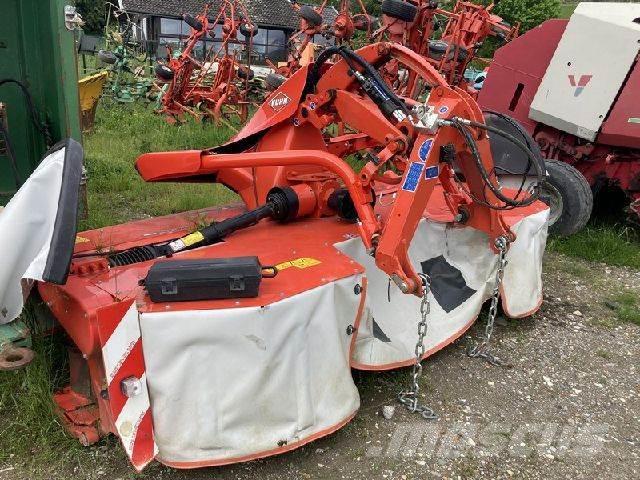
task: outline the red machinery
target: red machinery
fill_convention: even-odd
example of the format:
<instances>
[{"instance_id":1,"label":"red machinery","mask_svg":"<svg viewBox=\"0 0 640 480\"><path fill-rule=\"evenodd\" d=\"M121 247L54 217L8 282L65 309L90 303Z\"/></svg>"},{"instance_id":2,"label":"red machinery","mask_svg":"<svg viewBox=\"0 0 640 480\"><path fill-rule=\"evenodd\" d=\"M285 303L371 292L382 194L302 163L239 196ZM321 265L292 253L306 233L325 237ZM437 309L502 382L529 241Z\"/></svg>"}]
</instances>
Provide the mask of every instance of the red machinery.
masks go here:
<instances>
[{"instance_id":1,"label":"red machinery","mask_svg":"<svg viewBox=\"0 0 640 480\"><path fill-rule=\"evenodd\" d=\"M506 313L517 318L534 312L541 303L540 264L546 236L547 208L528 193L500 188L496 179L489 136L508 135L485 124L481 110L467 92L450 86L423 57L398 44L378 43L354 52L343 47L328 48L312 65L304 66L267 99L243 130L228 144L205 150L142 154L135 165L145 181L218 182L239 193L245 205L194 213L214 223L193 232L193 219L187 215L165 217L82 233L69 279L64 286L40 283L41 294L80 352L72 358L72 386L55 397L73 433L89 441L108 431L118 435L137 470L155 458L172 467L187 468L244 461L285 452L337 430L352 418L360 404L350 367L379 370L414 365L414 385L399 398L409 409L428 416L429 410L417 404L420 361L457 338L472 324L488 297L494 302L491 326L500 294ZM190 259L224 258L256 254L264 264L277 265L278 276L263 285L258 297L174 303L153 303L141 285L155 258ZM373 66L395 60L433 87L429 102L410 107L387 87ZM368 152L369 160L356 172L346 160L354 152ZM522 148L541 179L542 168L521 141L511 139ZM415 312L421 308L420 338L415 348ZM346 125L346 133L336 133L335 124ZM336 54L340 60L331 66L325 62ZM427 321L439 326L427 333ZM236 288L243 279L234 277L231 284Z\"/></svg>"},{"instance_id":2,"label":"red machinery","mask_svg":"<svg viewBox=\"0 0 640 480\"><path fill-rule=\"evenodd\" d=\"M242 123L246 121L250 102L248 98L249 82L253 74L250 65L251 40L257 29L248 19L247 11L243 4L237 0L224 0L218 13L213 22L209 22L208 15L210 4L206 5L202 14L196 17L185 15L184 20L192 29L184 49L177 58L170 58L168 64L159 64L156 68L156 73L159 79L170 83L163 95L160 112L166 115L172 121L182 118L186 112L198 118L209 117L218 123L224 118L238 117ZM214 52L213 47L206 53L202 63L193 57L194 49L206 35L212 36L214 25L221 25L222 36L220 48ZM246 37L248 52L246 66L240 64L237 53L229 51L229 42L237 37L238 31ZM217 68L212 80L210 78L213 67Z\"/></svg>"},{"instance_id":3,"label":"red machinery","mask_svg":"<svg viewBox=\"0 0 640 480\"><path fill-rule=\"evenodd\" d=\"M326 0L318 7L294 5L300 16L300 28L290 39L291 47L286 65L278 66L271 64L276 74L266 79L266 84L271 89L276 89L281 85L284 79L288 78L302 66L309 64L315 56L315 48L313 41L316 34L334 38L337 44L345 43L349 44L357 30L364 31L368 38L373 30L376 22L375 18L367 14L366 8L361 0L357 0L361 13L353 14L351 0L341 0L338 9L338 13L332 26L324 24L322 15L326 7Z\"/></svg>"},{"instance_id":4,"label":"red machinery","mask_svg":"<svg viewBox=\"0 0 640 480\"><path fill-rule=\"evenodd\" d=\"M591 209L591 194L581 178L569 165L578 169L594 189L607 185L617 187L627 194L633 212L640 214L640 67L638 60L640 31L640 8L637 4L603 3L594 4L584 3L579 5L570 20L549 20L498 50L479 97L479 103L485 108L506 113L514 117L528 130L538 143L548 163L550 182L545 194L555 206L554 227L559 233L573 233L586 225Z\"/></svg>"},{"instance_id":5,"label":"red machinery","mask_svg":"<svg viewBox=\"0 0 640 480\"><path fill-rule=\"evenodd\" d=\"M386 37L390 40L403 44L428 59L446 79L450 85L461 86L473 94L478 93L465 81L464 74L469 64L473 61L478 50L489 36L497 36L508 42L518 35L519 25L513 27L504 22L502 18L491 13L494 4L486 6L458 0L452 12L440 9L437 2L424 0L405 2L401 0L385 0L382 5L382 27L375 33L378 40ZM420 94L420 86L415 83L415 75L401 76L393 64L387 67L386 77L413 98ZM436 40L431 37L439 27L439 17L446 19L446 24L440 38Z\"/></svg>"},{"instance_id":6,"label":"red machinery","mask_svg":"<svg viewBox=\"0 0 640 480\"><path fill-rule=\"evenodd\" d=\"M267 86L273 90L277 88L282 84L284 80L292 75L302 67L312 62L315 55L313 41L314 36L322 33L323 27L323 22L322 13L324 6L318 7L313 7L306 5L301 6L294 2L294 8L298 11L300 18L300 25L298 31L293 34L289 40L289 49L286 65L275 65L269 59L267 62L276 72L266 79Z\"/></svg>"}]
</instances>

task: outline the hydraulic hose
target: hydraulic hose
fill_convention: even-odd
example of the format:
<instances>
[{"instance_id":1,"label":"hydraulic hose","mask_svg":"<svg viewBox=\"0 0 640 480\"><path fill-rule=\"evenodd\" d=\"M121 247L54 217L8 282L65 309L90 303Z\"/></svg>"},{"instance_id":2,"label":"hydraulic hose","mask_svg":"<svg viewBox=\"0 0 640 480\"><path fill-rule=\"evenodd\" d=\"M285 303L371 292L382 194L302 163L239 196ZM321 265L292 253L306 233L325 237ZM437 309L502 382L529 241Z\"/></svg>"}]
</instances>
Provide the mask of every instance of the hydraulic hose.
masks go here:
<instances>
[{"instance_id":1,"label":"hydraulic hose","mask_svg":"<svg viewBox=\"0 0 640 480\"><path fill-rule=\"evenodd\" d=\"M535 202L539 197L539 192L536 188L533 193L525 200L518 200L526 179L527 171L523 175L523 180L520 190L515 198L510 198L504 195L493 183L481 160L477 145L472 133L468 127L480 128L500 136L511 142L525 153L529 160L529 164L534 166L536 173L538 183L542 183L545 179L545 167L541 165L540 161L526 145L514 136L497 128L481 123L466 119L455 117L450 121L450 125L457 129L463 137L472 154L479 172L486 185L493 194L508 207L513 208L527 206ZM474 201L494 209L505 209L505 207L497 207L474 197Z\"/></svg>"},{"instance_id":2,"label":"hydraulic hose","mask_svg":"<svg viewBox=\"0 0 640 480\"><path fill-rule=\"evenodd\" d=\"M340 55L350 68L350 72L354 77L358 81L369 98L375 102L387 119L398 122L401 121L410 114L409 109L401 98L397 96L371 64L354 52L344 46L335 46L326 49L319 55L310 74L308 90L314 90L319 80L319 74L322 67L331 56L336 55ZM355 64L359 65L364 71L360 72Z\"/></svg>"}]
</instances>

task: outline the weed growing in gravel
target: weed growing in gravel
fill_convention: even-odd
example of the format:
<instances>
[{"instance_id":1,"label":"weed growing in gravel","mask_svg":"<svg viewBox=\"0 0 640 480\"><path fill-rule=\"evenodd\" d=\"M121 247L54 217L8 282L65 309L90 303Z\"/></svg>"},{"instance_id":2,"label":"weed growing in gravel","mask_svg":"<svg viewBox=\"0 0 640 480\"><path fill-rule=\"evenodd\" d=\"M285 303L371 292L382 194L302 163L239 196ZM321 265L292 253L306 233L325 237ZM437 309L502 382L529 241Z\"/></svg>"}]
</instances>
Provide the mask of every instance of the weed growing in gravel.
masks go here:
<instances>
[{"instance_id":1,"label":"weed growing in gravel","mask_svg":"<svg viewBox=\"0 0 640 480\"><path fill-rule=\"evenodd\" d=\"M607 302L607 306L614 310L619 321L629 323L633 323L640 326L640 302L638 299L637 295L631 292L623 292L613 297L610 302Z\"/></svg>"}]
</instances>

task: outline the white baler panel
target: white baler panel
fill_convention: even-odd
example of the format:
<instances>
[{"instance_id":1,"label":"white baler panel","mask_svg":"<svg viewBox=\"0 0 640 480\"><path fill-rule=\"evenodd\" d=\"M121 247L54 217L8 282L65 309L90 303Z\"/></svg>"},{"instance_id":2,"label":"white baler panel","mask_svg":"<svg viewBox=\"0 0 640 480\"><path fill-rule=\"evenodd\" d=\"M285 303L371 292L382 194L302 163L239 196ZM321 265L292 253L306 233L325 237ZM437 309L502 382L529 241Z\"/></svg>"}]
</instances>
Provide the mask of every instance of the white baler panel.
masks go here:
<instances>
[{"instance_id":1,"label":"white baler panel","mask_svg":"<svg viewBox=\"0 0 640 480\"><path fill-rule=\"evenodd\" d=\"M531 119L594 142L600 128L632 66L640 48L640 24L633 21L640 16L640 4L626 3L589 3L580 3L568 24L530 108Z\"/></svg>"}]
</instances>

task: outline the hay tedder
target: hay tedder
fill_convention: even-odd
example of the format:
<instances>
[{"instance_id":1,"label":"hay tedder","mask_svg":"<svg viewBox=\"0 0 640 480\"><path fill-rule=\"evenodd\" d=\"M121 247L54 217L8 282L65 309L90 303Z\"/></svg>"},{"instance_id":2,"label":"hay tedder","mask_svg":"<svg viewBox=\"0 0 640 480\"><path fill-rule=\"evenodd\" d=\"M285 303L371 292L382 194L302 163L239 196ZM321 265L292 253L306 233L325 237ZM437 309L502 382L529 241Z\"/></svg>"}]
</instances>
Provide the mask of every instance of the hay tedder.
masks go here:
<instances>
[{"instance_id":1,"label":"hay tedder","mask_svg":"<svg viewBox=\"0 0 640 480\"><path fill-rule=\"evenodd\" d=\"M368 39L375 28L377 20L367 13L366 7L362 1L341 0L338 6L338 13L331 26L325 23L323 17L323 13L327 7L326 0L316 7L294 3L300 18L299 30L290 37L287 62L279 65L268 62L274 72L266 78L265 84L268 89L275 90L288 78L300 68L314 61L318 46L313 43L315 35L321 35L328 39L332 39L338 45L343 44L350 45L356 31L365 32ZM354 10L352 3L357 3L358 10Z\"/></svg>"},{"instance_id":2,"label":"hay tedder","mask_svg":"<svg viewBox=\"0 0 640 480\"><path fill-rule=\"evenodd\" d=\"M237 117L243 124L247 119L250 105L249 94L250 87L249 83L253 76L250 56L252 40L258 28L250 22L245 5L238 0L224 0L213 21L209 20L210 4L205 5L204 11L196 17L188 14L184 14L184 20L192 29L184 49L175 57L169 49L168 61L157 65L155 70L158 81L168 85L163 90L159 112L166 115L169 122L183 119L186 113L198 119L209 118L217 123ZM215 25L221 25L221 37L219 47L213 42L211 48L204 52L204 57L201 61L194 57L194 50L205 37L213 38ZM246 65L241 64L237 50L230 50L230 42L238 38L238 32L244 36L247 46Z\"/></svg>"},{"instance_id":3,"label":"hay tedder","mask_svg":"<svg viewBox=\"0 0 640 480\"><path fill-rule=\"evenodd\" d=\"M546 239L547 206L536 200L536 189L503 188L494 174L497 138L509 144L537 183L545 178L541 158L528 147L526 135L517 129L510 132L488 125L473 98L463 89L451 87L425 58L398 44L381 42L353 51L343 46L329 47L315 62L302 67L271 94L240 133L227 144L205 150L150 153L140 156L135 167L147 182L217 182L238 193L243 204L132 222L79 234L66 284L39 283L39 293L72 340L71 383L54 397L71 432L89 444L108 432L118 436L137 470L154 460L179 468L229 464L286 452L342 428L355 415L361 402L350 369L384 370L413 365L413 382L398 398L409 410L433 419L433 411L419 403L420 361L458 338L474 323L487 299L492 301L485 339L468 353L497 362L487 348L500 298L506 316L523 317L537 310L542 300L540 270ZM430 86L426 103L399 97L383 80L378 70L393 61ZM350 162L358 154L363 167L355 169Z\"/></svg>"},{"instance_id":4,"label":"hay tedder","mask_svg":"<svg viewBox=\"0 0 640 480\"><path fill-rule=\"evenodd\" d=\"M464 1L457 1L452 12L439 8L438 3L430 0L415 0L411 2L400 0L384 0L381 7L383 15L380 29L373 34L378 40L387 39L404 45L426 58L445 78L450 85L460 86L473 95L477 93L463 75L488 37L497 37L506 42L510 41L518 35L519 25L511 26L500 17L492 13L494 3L486 6ZM409 94L414 95L419 88L415 75L403 75L394 63L390 63L384 73L390 83L404 89ZM432 34L441 29L440 38L434 39Z\"/></svg>"}]
</instances>

